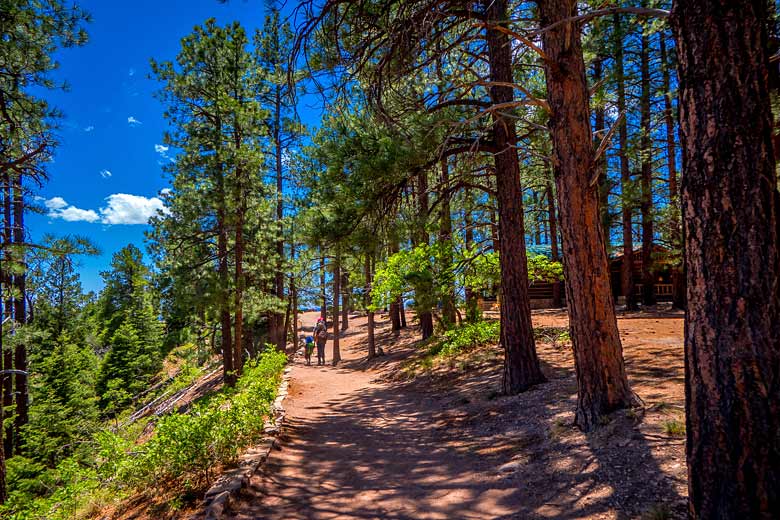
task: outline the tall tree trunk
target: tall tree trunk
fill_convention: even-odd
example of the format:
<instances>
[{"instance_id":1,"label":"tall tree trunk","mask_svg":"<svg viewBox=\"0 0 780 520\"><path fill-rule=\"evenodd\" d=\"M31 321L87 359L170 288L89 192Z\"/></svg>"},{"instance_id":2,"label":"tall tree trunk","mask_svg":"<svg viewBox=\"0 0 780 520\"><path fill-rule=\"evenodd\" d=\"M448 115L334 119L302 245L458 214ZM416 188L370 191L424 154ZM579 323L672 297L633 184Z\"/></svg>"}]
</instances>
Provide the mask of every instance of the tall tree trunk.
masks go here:
<instances>
[{"instance_id":1,"label":"tall tree trunk","mask_svg":"<svg viewBox=\"0 0 780 520\"><path fill-rule=\"evenodd\" d=\"M429 244L429 237L426 229L429 213L428 181L426 172L422 172L417 175L417 215L418 221L414 235L415 245ZM433 317L431 306L433 288L431 284L427 283L420 283L415 290L420 290L420 294L415 294L417 316L420 323L421 337L424 340L430 338L434 333Z\"/></svg>"},{"instance_id":2,"label":"tall tree trunk","mask_svg":"<svg viewBox=\"0 0 780 520\"><path fill-rule=\"evenodd\" d=\"M12 251L12 197L11 178L7 171L3 174L3 213L4 217L3 236L4 241L3 262L4 266L9 266L14 262ZM0 294L0 298L6 295L4 313L0 319L13 318L13 302L11 289L13 284L12 271L6 267L4 282L5 295ZM13 405L13 375L3 375L3 408L8 411ZM4 436L4 452L12 455L14 447L14 429L12 424L8 424L5 429ZM3 367L8 370L13 369L13 349L9 346L3 350Z\"/></svg>"},{"instance_id":3,"label":"tall tree trunk","mask_svg":"<svg viewBox=\"0 0 780 520\"><path fill-rule=\"evenodd\" d=\"M238 210L235 234L235 243L234 302L235 312L234 349L233 360L234 368L237 377L242 374L243 366L243 333L244 329L243 324L243 294L245 282L245 278L243 270L244 244L244 217L245 209L242 202Z\"/></svg>"},{"instance_id":4,"label":"tall tree trunk","mask_svg":"<svg viewBox=\"0 0 780 520\"><path fill-rule=\"evenodd\" d=\"M401 322L401 328L408 328L407 322L404 301L402 296L397 299L397 306L399 310L400 324Z\"/></svg>"},{"instance_id":5,"label":"tall tree trunk","mask_svg":"<svg viewBox=\"0 0 780 520\"><path fill-rule=\"evenodd\" d=\"M494 111L493 116L493 133L497 152L494 157L498 208L498 235L501 278L500 335L505 354L504 370L502 384L504 393L516 394L546 380L541 370L536 351L530 310L528 273L524 233L523 196L520 180L519 162L515 148L517 141L515 123L512 118L500 111ZM487 22L486 35L491 83L490 92L491 102L495 105L510 103L513 99L513 70L512 49L508 35L495 27L508 25L508 0L483 0Z\"/></svg>"},{"instance_id":6,"label":"tall tree trunk","mask_svg":"<svg viewBox=\"0 0 780 520\"><path fill-rule=\"evenodd\" d=\"M320 252L321 256L320 261L320 276L321 298L321 309L320 314L323 319L327 319L327 300L326 285L325 254L321 247Z\"/></svg>"},{"instance_id":7,"label":"tall tree trunk","mask_svg":"<svg viewBox=\"0 0 780 520\"><path fill-rule=\"evenodd\" d=\"M292 327L293 331L292 333L293 349L297 350L299 343L299 310L298 291L294 273L290 278L290 292L292 304L292 316L293 320ZM296 247L295 240L291 238L290 253L291 261L295 261L296 257Z\"/></svg>"},{"instance_id":8,"label":"tall tree trunk","mask_svg":"<svg viewBox=\"0 0 780 520\"><path fill-rule=\"evenodd\" d=\"M618 128L619 138L619 150L621 181L621 197L622 245L623 258L621 268L621 288L627 310L634 310L638 308L636 301L634 281L633 226L632 220L633 216L632 185L628 153L628 133L626 111L626 94L623 51L623 26L619 12L614 15L615 59L615 73L617 85L617 103L619 113L623 114Z\"/></svg>"},{"instance_id":9,"label":"tall tree trunk","mask_svg":"<svg viewBox=\"0 0 780 520\"><path fill-rule=\"evenodd\" d=\"M654 235L652 182L653 164L653 146L651 132L651 108L650 104L651 88L650 63L650 46L649 35L643 29L641 37L640 59L641 91L640 105L641 147L641 187L642 197L641 201L642 235L642 305L655 305L656 301L655 292L655 279L653 265L653 245Z\"/></svg>"},{"instance_id":10,"label":"tall tree trunk","mask_svg":"<svg viewBox=\"0 0 780 520\"><path fill-rule=\"evenodd\" d=\"M452 221L450 201L449 180L449 166L447 158L443 158L440 163L440 183L442 187L440 191L441 200L439 207L439 242L446 245L447 249L441 261L447 268L447 272L451 274L451 268L453 261L450 247L452 243ZM447 281L448 289L443 297L442 306L442 317L446 327L454 325L456 321L455 288L454 274L451 279Z\"/></svg>"},{"instance_id":11,"label":"tall tree trunk","mask_svg":"<svg viewBox=\"0 0 780 520\"><path fill-rule=\"evenodd\" d=\"M473 246L474 238L474 232L473 228L474 224L472 210L472 196L470 190L467 189L465 193L464 228L464 239L466 250L470 251ZM465 291L466 318L468 322L477 322L480 318L480 310L476 293L470 284L466 284Z\"/></svg>"},{"instance_id":12,"label":"tall tree trunk","mask_svg":"<svg viewBox=\"0 0 780 520\"><path fill-rule=\"evenodd\" d=\"M368 352L368 359L376 358L375 332L374 313L371 309L371 296L372 280L371 257L371 253L366 253L364 268L365 282L365 302L367 313Z\"/></svg>"},{"instance_id":13,"label":"tall tree trunk","mask_svg":"<svg viewBox=\"0 0 780 520\"><path fill-rule=\"evenodd\" d=\"M553 189L551 181L547 181L546 186L546 193L548 208L548 214L550 234L551 256L551 260L558 262L560 258L558 246L558 227ZM561 285L560 281L553 284L553 304L554 308L563 308Z\"/></svg>"},{"instance_id":14,"label":"tall tree trunk","mask_svg":"<svg viewBox=\"0 0 780 520\"><path fill-rule=\"evenodd\" d=\"M677 44L680 94L680 122L683 165L682 192L684 250L688 300L685 335L687 438L690 519L739 519L780 518L780 224L777 219L780 205L772 143L772 114L768 87L767 2L737 0L676 0L670 18Z\"/></svg>"},{"instance_id":15,"label":"tall tree trunk","mask_svg":"<svg viewBox=\"0 0 780 520\"><path fill-rule=\"evenodd\" d=\"M402 300L400 297L392 301L390 305L389 311L391 323L391 330L396 333L406 326L405 321L405 316L402 324ZM398 238L394 230L391 233L389 248L389 254L392 255L399 252L400 247L398 242Z\"/></svg>"},{"instance_id":16,"label":"tall tree trunk","mask_svg":"<svg viewBox=\"0 0 780 520\"><path fill-rule=\"evenodd\" d=\"M217 187L219 202L217 213L217 220L218 276L220 281L219 296L219 307L221 327L221 344L223 359L223 370L225 385L234 387L236 380L236 375L233 360L232 321L230 312L229 293L228 233L226 223L224 183L221 173L217 180Z\"/></svg>"},{"instance_id":17,"label":"tall tree trunk","mask_svg":"<svg viewBox=\"0 0 780 520\"><path fill-rule=\"evenodd\" d=\"M350 295L351 290L349 286L349 276L347 272L342 272L342 307L341 330L345 331L349 329Z\"/></svg>"},{"instance_id":18,"label":"tall tree trunk","mask_svg":"<svg viewBox=\"0 0 780 520\"><path fill-rule=\"evenodd\" d=\"M548 93L547 98L551 111L549 124L553 143L558 202L563 243L568 309L578 385L578 401L575 422L583 431L591 430L599 425L601 417L615 410L631 406L635 402L626 376L609 277L609 268L604 248L604 240L599 218L598 195L591 181L595 168L590 123L589 96L578 25L567 22L543 33L542 42L548 57L545 67ZM542 27L577 16L576 0L539 0Z\"/></svg>"},{"instance_id":19,"label":"tall tree trunk","mask_svg":"<svg viewBox=\"0 0 780 520\"><path fill-rule=\"evenodd\" d=\"M680 210L677 173L674 113L672 99L670 71L670 58L667 52L666 43L666 35L664 31L659 31L659 42L664 98L664 118L666 130L666 146L668 177L668 199L672 209L670 217L670 239L674 250L682 250L682 239L680 219ZM680 309L685 309L686 303L684 275L681 268L676 268L671 273L673 307Z\"/></svg>"},{"instance_id":20,"label":"tall tree trunk","mask_svg":"<svg viewBox=\"0 0 780 520\"><path fill-rule=\"evenodd\" d=\"M19 327L27 324L26 289L27 252L23 245L25 241L24 206L24 195L22 183L22 175L14 177L13 218L13 239L16 249L16 260L18 264L16 273L13 277L15 294L14 299L14 320ZM14 448L14 453L19 454L21 449L22 427L28 423L29 396L27 374L18 373L15 378L15 391L16 415L14 423L16 441ZM20 341L15 345L14 354L14 366L16 370L27 372L27 349L25 343Z\"/></svg>"},{"instance_id":21,"label":"tall tree trunk","mask_svg":"<svg viewBox=\"0 0 780 520\"><path fill-rule=\"evenodd\" d=\"M333 334L332 346L333 345L332 363L334 367L341 361L340 348L340 334L339 318L340 316L339 307L341 272L341 257L340 246L337 245L336 256L333 265L333 271L332 275L333 281L333 324L332 328Z\"/></svg>"}]
</instances>

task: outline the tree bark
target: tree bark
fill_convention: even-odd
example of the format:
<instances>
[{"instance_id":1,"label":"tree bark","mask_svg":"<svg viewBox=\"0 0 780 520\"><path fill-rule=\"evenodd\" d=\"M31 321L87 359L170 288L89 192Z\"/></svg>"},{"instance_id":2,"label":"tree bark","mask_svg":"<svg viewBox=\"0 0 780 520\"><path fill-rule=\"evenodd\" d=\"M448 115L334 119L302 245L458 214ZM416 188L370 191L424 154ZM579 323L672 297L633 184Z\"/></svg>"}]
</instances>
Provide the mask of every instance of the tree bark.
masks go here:
<instances>
[{"instance_id":1,"label":"tree bark","mask_svg":"<svg viewBox=\"0 0 780 520\"><path fill-rule=\"evenodd\" d=\"M275 292L278 299L284 299L284 240L283 217L284 212L283 199L283 171L281 134L282 124L281 116L282 104L282 87L277 83L274 87L274 106L273 135L275 154L276 192L276 219L278 236L275 245L276 249ZM284 351L286 346L286 327L280 327L281 316L276 313L274 321L275 329L272 334L278 350Z\"/></svg>"},{"instance_id":2,"label":"tree bark","mask_svg":"<svg viewBox=\"0 0 780 520\"><path fill-rule=\"evenodd\" d=\"M642 236L642 304L648 306L656 304L655 289L655 278L653 266L653 245L654 233L652 179L653 147L651 136L651 113L650 98L651 94L650 57L650 46L649 35L643 30L641 35L640 62L640 81L641 85L640 116L641 136L640 140L641 152L641 188L642 196L641 200Z\"/></svg>"},{"instance_id":3,"label":"tree bark","mask_svg":"<svg viewBox=\"0 0 780 520\"><path fill-rule=\"evenodd\" d=\"M399 332L405 325L405 318L402 324L402 301L400 297L390 303L389 313L391 322L391 330L394 332ZM391 233L389 248L389 254L392 255L398 252L400 248L397 236L394 230Z\"/></svg>"},{"instance_id":4,"label":"tree bark","mask_svg":"<svg viewBox=\"0 0 780 520\"><path fill-rule=\"evenodd\" d=\"M626 94L623 55L623 27L619 13L613 14L615 41L615 73L617 85L617 103L619 113L624 114L618 129L619 135L619 150L621 181L621 196L622 246L623 258L621 266L621 288L627 310L634 310L638 309L635 296L635 290L633 274L634 268L633 241L633 207L631 190L632 186L628 153L628 131L625 113L626 109Z\"/></svg>"},{"instance_id":5,"label":"tree bark","mask_svg":"<svg viewBox=\"0 0 780 520\"><path fill-rule=\"evenodd\" d=\"M341 331L346 331L349 327L350 296L349 277L348 273L344 272L342 275L342 308Z\"/></svg>"},{"instance_id":6,"label":"tree bark","mask_svg":"<svg viewBox=\"0 0 780 520\"><path fill-rule=\"evenodd\" d=\"M547 380L541 370L535 346L528 291L529 286L524 232L523 197L517 153L514 147L518 143L514 119L497 110L493 114L493 135L498 152L494 155L498 213L498 239L501 277L500 336L505 355L502 385L505 394L516 394ZM513 68L512 49L508 35L493 26L506 26L508 17L508 0L483 0L487 20L486 37L491 81L496 83L490 87L491 102L496 105L512 102L514 96L513 89L510 85L513 81Z\"/></svg>"},{"instance_id":7,"label":"tree bark","mask_svg":"<svg viewBox=\"0 0 780 520\"><path fill-rule=\"evenodd\" d=\"M429 215L429 201L427 172L420 172L417 176L417 216L418 220L415 231L413 234L415 245L429 245L429 237L426 227ZM431 284L427 283L420 283L415 289L421 293L415 295L417 316L420 323L421 335L421 339L425 340L431 337L434 331L433 316L431 308L431 304L433 288Z\"/></svg>"},{"instance_id":8,"label":"tree bark","mask_svg":"<svg viewBox=\"0 0 780 520\"><path fill-rule=\"evenodd\" d=\"M236 378L233 360L232 323L229 300L229 273L228 240L226 220L224 180L221 172L217 175L217 189L219 204L217 211L218 276L220 281L219 296L219 307L221 327L221 344L223 360L223 370L225 386L235 386Z\"/></svg>"},{"instance_id":9,"label":"tree bark","mask_svg":"<svg viewBox=\"0 0 780 520\"><path fill-rule=\"evenodd\" d=\"M440 165L440 183L441 187L439 192L441 199L439 207L439 242L448 248L446 253L442 259L442 263L447 267L447 272L450 273L453 260L450 247L452 243L452 221L449 190L449 166L447 158L442 158ZM456 324L455 285L454 275L452 279L447 281L448 289L443 296L442 307L442 317L446 327L448 328Z\"/></svg>"},{"instance_id":10,"label":"tree bark","mask_svg":"<svg viewBox=\"0 0 780 520\"><path fill-rule=\"evenodd\" d=\"M339 319L340 317L339 306L341 275L341 254L337 245L336 259L335 257L332 277L333 275L333 324L332 328L333 334L333 339L332 343L333 347L332 362L334 367L341 361L340 348L340 328Z\"/></svg>"},{"instance_id":11,"label":"tree bark","mask_svg":"<svg viewBox=\"0 0 780 520\"><path fill-rule=\"evenodd\" d=\"M467 252L472 250L474 239L474 231L473 229L474 223L472 211L472 196L470 190L467 190L465 194L466 203L466 207L464 211L464 241ZM470 284L466 284L465 291L466 320L471 323L478 321L480 318L480 310L478 304L477 295Z\"/></svg>"},{"instance_id":12,"label":"tree bark","mask_svg":"<svg viewBox=\"0 0 780 520\"><path fill-rule=\"evenodd\" d=\"M589 94L578 26L571 23L561 24L543 34L542 41L548 60L545 65L548 92L547 99L551 110L549 126L551 131L563 245L568 308L578 386L578 403L575 418L576 425L586 431L596 428L603 416L615 410L630 406L635 402L626 376L609 277L609 268L604 249L604 240L599 218L598 194L591 182L595 167L590 124ZM576 0L539 0L542 28L577 15Z\"/></svg>"},{"instance_id":13,"label":"tree bark","mask_svg":"<svg viewBox=\"0 0 780 520\"><path fill-rule=\"evenodd\" d=\"M3 180L3 212L4 218L3 237L4 241L3 262L5 266L9 265L14 261L11 253L13 236L12 231L12 192L10 175L4 171ZM0 319L13 318L13 301L11 295L11 288L13 281L11 270L6 267L4 279L6 294L4 313ZM14 378L10 375L3 375L3 408L7 410L13 406L13 384ZM14 429L12 424L8 424L5 429L4 436L4 452L12 455L14 447ZM13 369L13 349L9 347L3 350L3 369ZM0 423L0 429L2 429L2 423Z\"/></svg>"},{"instance_id":14,"label":"tree bark","mask_svg":"<svg viewBox=\"0 0 780 520\"><path fill-rule=\"evenodd\" d=\"M546 193L548 208L548 214L550 234L551 256L551 260L556 262L560 261L560 256L558 246L558 227L554 195L551 181L547 181L546 186ZM563 307L561 285L560 281L553 284L553 304L554 308L559 308Z\"/></svg>"},{"instance_id":15,"label":"tree bark","mask_svg":"<svg viewBox=\"0 0 780 520\"><path fill-rule=\"evenodd\" d=\"M320 261L320 276L321 298L321 310L320 314L323 319L327 319L327 305L326 282L325 259L324 254L325 254L321 247L320 249L321 256Z\"/></svg>"},{"instance_id":16,"label":"tree bark","mask_svg":"<svg viewBox=\"0 0 780 520\"><path fill-rule=\"evenodd\" d=\"M780 518L780 287L780 231L778 223L780 204L772 143L772 115L768 85L767 3L741 0L676 0L670 18L678 49L681 142L683 163L682 192L684 252L688 300L685 336L687 439L690 519Z\"/></svg>"},{"instance_id":17,"label":"tree bark","mask_svg":"<svg viewBox=\"0 0 780 520\"><path fill-rule=\"evenodd\" d=\"M366 253L364 268L365 284L365 303L367 312L368 356L369 359L376 357L375 332L374 313L371 309L371 296L372 280L371 257L371 253Z\"/></svg>"},{"instance_id":18,"label":"tree bark","mask_svg":"<svg viewBox=\"0 0 780 520\"><path fill-rule=\"evenodd\" d=\"M14 190L13 203L13 241L17 249L16 253L17 271L13 278L15 294L14 299L14 321L19 327L27 324L26 287L27 253L23 246L25 242L24 205L24 197L22 181L22 176L18 175L14 179L13 186ZM27 424L29 419L29 395L27 374L17 373L15 380L15 394L16 414L14 425L16 442L14 448L14 454L20 454L23 426ZM16 370L27 372L27 349L25 343L18 341L14 350L14 366Z\"/></svg>"}]
</instances>

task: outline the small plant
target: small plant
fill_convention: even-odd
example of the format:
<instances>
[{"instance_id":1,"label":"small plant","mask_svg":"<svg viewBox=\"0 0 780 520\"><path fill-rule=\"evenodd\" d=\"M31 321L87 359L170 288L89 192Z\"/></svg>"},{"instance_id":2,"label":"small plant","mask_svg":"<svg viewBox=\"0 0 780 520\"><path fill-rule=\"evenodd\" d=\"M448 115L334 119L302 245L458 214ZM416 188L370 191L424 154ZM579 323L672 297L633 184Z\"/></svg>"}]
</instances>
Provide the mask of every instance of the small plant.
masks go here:
<instances>
[{"instance_id":1,"label":"small plant","mask_svg":"<svg viewBox=\"0 0 780 520\"><path fill-rule=\"evenodd\" d=\"M483 345L498 343L500 336L500 324L496 321L479 321L449 330L444 333L442 340L431 345L428 353L446 358L453 357Z\"/></svg>"},{"instance_id":2,"label":"small plant","mask_svg":"<svg viewBox=\"0 0 780 520\"><path fill-rule=\"evenodd\" d=\"M663 430L667 435L675 437L682 437L686 434L685 424L680 421L675 419L671 419L664 422L663 426Z\"/></svg>"}]
</instances>

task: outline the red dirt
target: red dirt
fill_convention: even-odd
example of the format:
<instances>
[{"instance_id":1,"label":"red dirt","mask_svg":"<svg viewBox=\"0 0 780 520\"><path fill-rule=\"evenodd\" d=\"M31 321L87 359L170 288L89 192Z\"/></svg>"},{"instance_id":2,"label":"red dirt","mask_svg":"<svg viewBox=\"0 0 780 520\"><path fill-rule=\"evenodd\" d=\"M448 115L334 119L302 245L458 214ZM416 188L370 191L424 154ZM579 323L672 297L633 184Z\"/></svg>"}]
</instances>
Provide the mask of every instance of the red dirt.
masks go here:
<instances>
[{"instance_id":1,"label":"red dirt","mask_svg":"<svg viewBox=\"0 0 780 520\"><path fill-rule=\"evenodd\" d=\"M379 340L387 355L369 363L366 359L365 318L351 319L352 328L342 336L342 362L337 368L295 365L287 404L288 420L278 449L254 478L232 518L239 519L485 519L576 518L603 519L684 517L686 485L683 438L663 432L666 421L682 421L682 315L662 312L621 316L620 325L628 371L634 389L646 404L644 411L618 412L596 433L586 436L571 426L577 396L570 345L537 344L548 382L518 396L498 396L501 352L495 347L476 350L451 361L426 366L418 363L425 349L415 349L416 330L408 330L394 337L385 318L379 321ZM564 327L568 321L561 311L534 312L534 325Z\"/></svg>"}]
</instances>

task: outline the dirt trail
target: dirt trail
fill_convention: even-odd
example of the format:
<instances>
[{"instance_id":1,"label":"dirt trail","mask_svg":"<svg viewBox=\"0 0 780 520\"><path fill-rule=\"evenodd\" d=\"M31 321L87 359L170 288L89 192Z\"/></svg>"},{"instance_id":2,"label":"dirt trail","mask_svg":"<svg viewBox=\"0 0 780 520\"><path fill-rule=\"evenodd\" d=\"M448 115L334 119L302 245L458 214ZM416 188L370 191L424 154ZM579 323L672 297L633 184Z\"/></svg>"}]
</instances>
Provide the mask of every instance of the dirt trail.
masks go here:
<instances>
[{"instance_id":1,"label":"dirt trail","mask_svg":"<svg viewBox=\"0 0 780 520\"><path fill-rule=\"evenodd\" d=\"M619 322L630 383L646 404L645 409L619 412L594 434L586 435L572 426L577 388L569 343L537 342L547 382L517 396L500 396L502 349L489 345L453 360L426 364L425 349L416 348L416 328L392 335L387 319L380 320L377 338L387 355L371 362L366 362L366 319L351 319L351 329L342 336L342 362L338 368L305 366L301 360L295 363L287 406L289 419L278 449L254 480L232 518L286 520L357 519L463 520L558 519L619 520L654 518L685 518L686 475L684 461L684 435L666 430L675 425L682 428L682 316L678 313L650 312L642 314L621 314ZM533 319L538 332L566 330L567 320L565 311L535 311ZM312 325L317 314L310 314L303 323Z\"/></svg>"},{"instance_id":2,"label":"dirt trail","mask_svg":"<svg viewBox=\"0 0 780 520\"><path fill-rule=\"evenodd\" d=\"M480 519L511 518L510 513L519 510L512 497L517 488L496 471L495 466L474 453L457 451L441 438L447 428L441 416L447 405L441 399L379 381L381 373L393 370L398 360L406 355L404 337L394 341L394 346L384 346L388 355L371 366L366 364L365 320L356 318L342 340L343 362L337 367L305 366L301 358L293 367L290 393L287 401L288 421L279 450L274 452L260 473L255 476L248 491L233 518L284 519ZM386 322L381 322L384 338L390 340ZM327 349L328 364L332 353L330 340Z\"/></svg>"}]
</instances>

